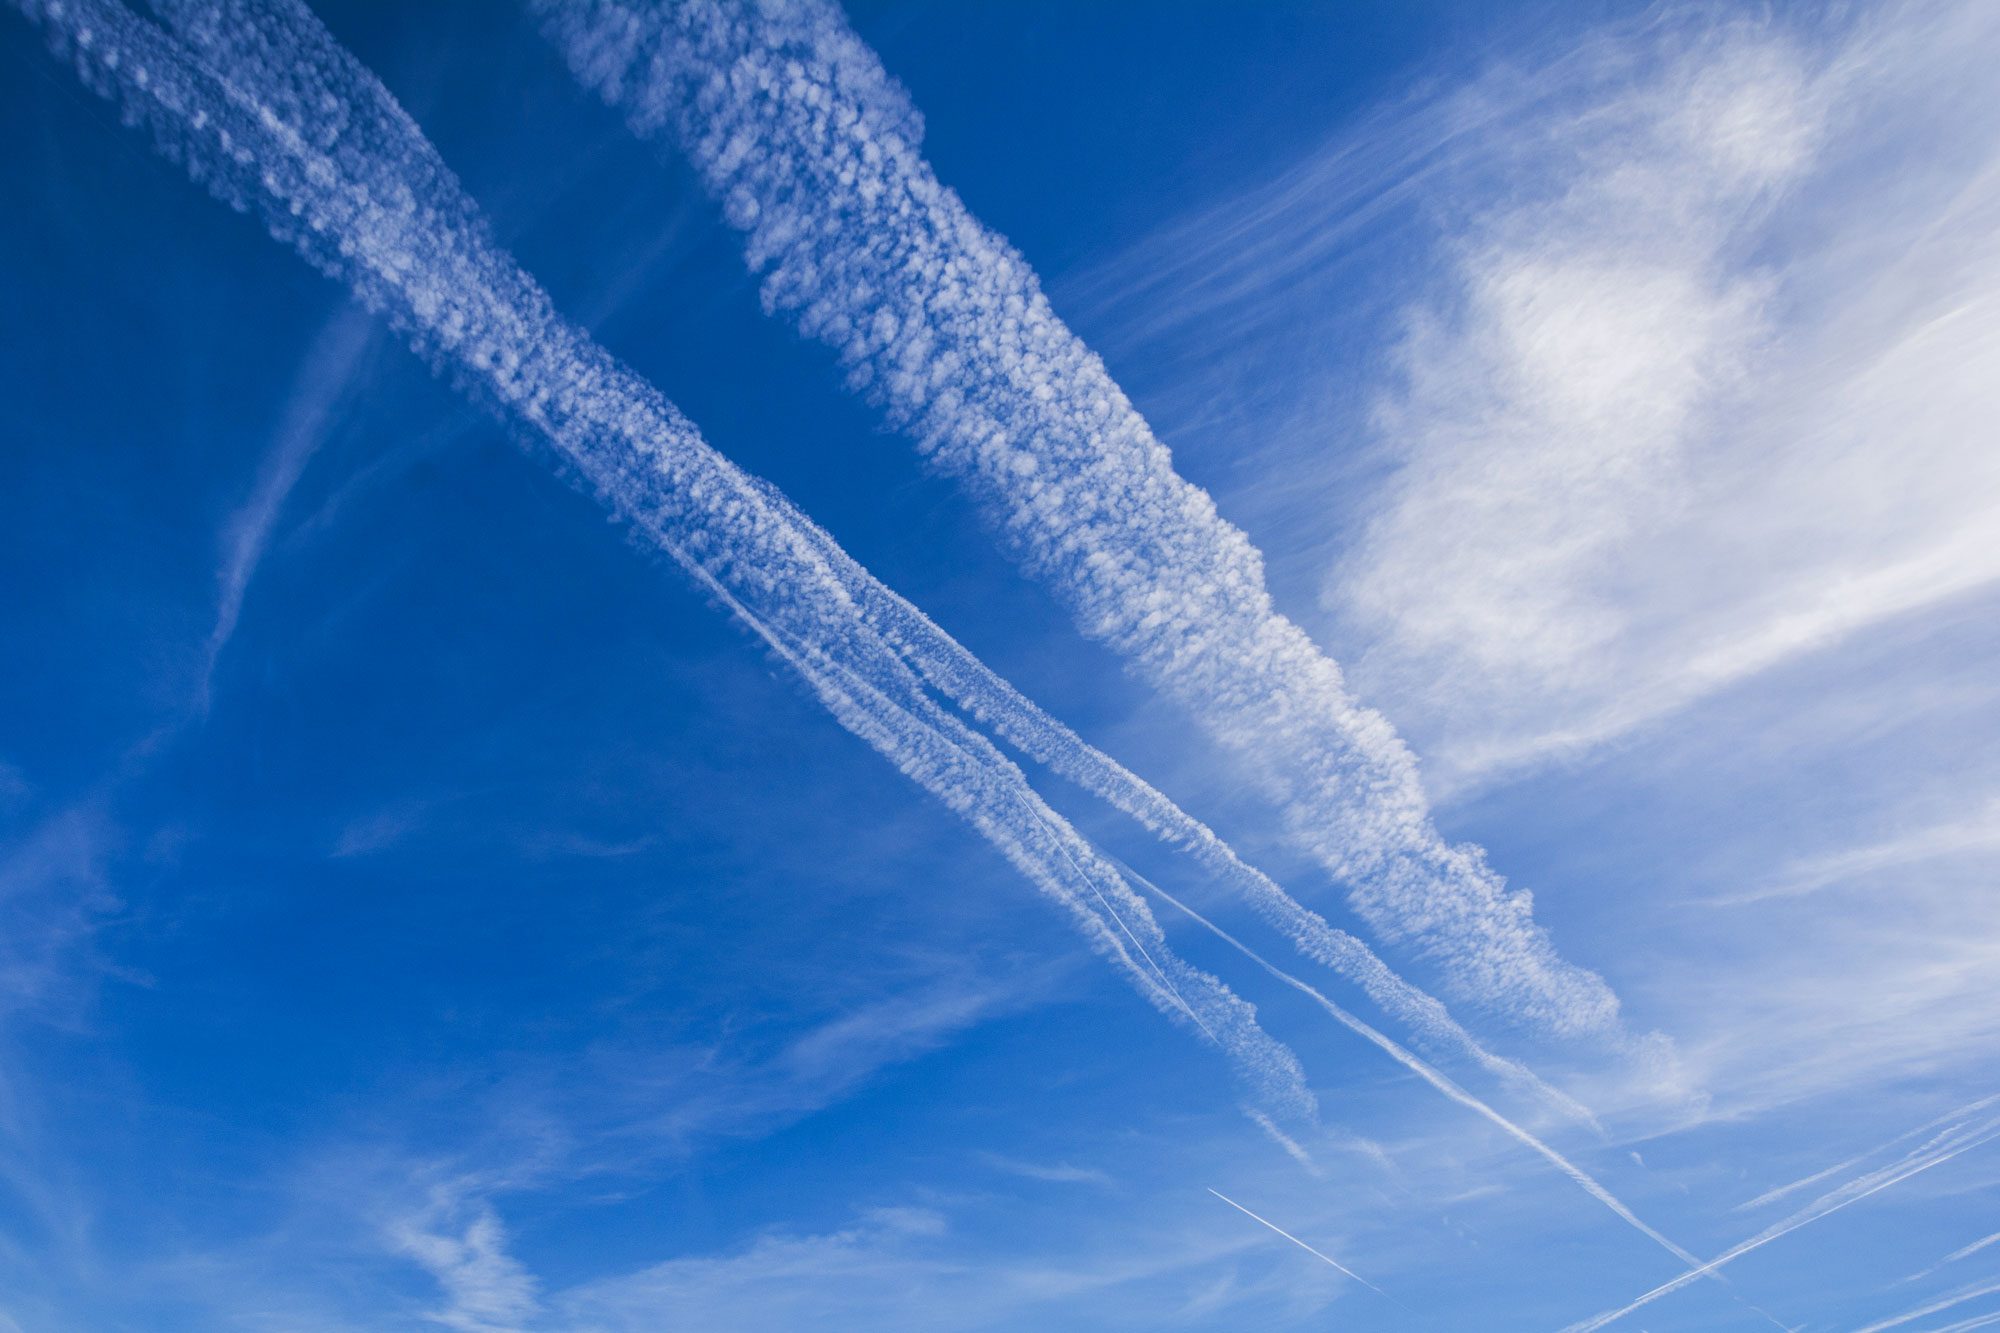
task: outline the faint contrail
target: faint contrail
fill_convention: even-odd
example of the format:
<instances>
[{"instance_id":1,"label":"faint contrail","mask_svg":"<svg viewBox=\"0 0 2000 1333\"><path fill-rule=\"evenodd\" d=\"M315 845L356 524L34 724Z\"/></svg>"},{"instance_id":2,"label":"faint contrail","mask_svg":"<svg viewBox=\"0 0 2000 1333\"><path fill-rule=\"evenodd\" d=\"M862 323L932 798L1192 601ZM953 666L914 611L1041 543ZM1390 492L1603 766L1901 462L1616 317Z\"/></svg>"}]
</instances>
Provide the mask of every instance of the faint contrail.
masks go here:
<instances>
[{"instance_id":1,"label":"faint contrail","mask_svg":"<svg viewBox=\"0 0 2000 1333\"><path fill-rule=\"evenodd\" d=\"M1853 1180L1722 1254L1654 1288L1624 1306L1569 1325L1561 1333L1590 1333L1704 1276L1711 1275L1738 1258L1819 1219L1950 1160L2000 1136L2000 1117L1995 1117L1968 1131L1960 1124L1902 1160Z\"/></svg>"},{"instance_id":2,"label":"faint contrail","mask_svg":"<svg viewBox=\"0 0 2000 1333\"><path fill-rule=\"evenodd\" d=\"M343 393L347 392L362 362L375 324L364 312L349 308L332 317L308 350L271 447L261 463L251 496L229 521L224 557L217 573L217 610L206 648L199 688L199 708L206 713L222 651L235 633L252 576L261 561L283 505L327 433L328 420Z\"/></svg>"},{"instance_id":3,"label":"faint contrail","mask_svg":"<svg viewBox=\"0 0 2000 1333\"><path fill-rule=\"evenodd\" d=\"M1929 1330L1926 1333L1971 1333L1971 1330L1991 1327L2000 1323L2000 1313L1992 1313L1958 1321Z\"/></svg>"},{"instance_id":4,"label":"faint contrail","mask_svg":"<svg viewBox=\"0 0 2000 1333\"><path fill-rule=\"evenodd\" d=\"M1885 1330L1901 1326L1979 1298L2000 1292L2000 1282L1993 1282L1959 1291L1898 1315L1875 1322L1855 1331L1855 1333L1881 1333ZM1953 1327L1967 1327L1961 1322Z\"/></svg>"},{"instance_id":5,"label":"faint contrail","mask_svg":"<svg viewBox=\"0 0 2000 1333\"><path fill-rule=\"evenodd\" d=\"M1807 1176L1770 1190L1736 1207L1732 1211L1752 1210L1851 1169L1878 1153L1933 1129L1972 1114L2000 1102L2000 1094L1992 1094L1940 1115L1864 1152Z\"/></svg>"},{"instance_id":6,"label":"faint contrail","mask_svg":"<svg viewBox=\"0 0 2000 1333\"><path fill-rule=\"evenodd\" d=\"M1344 1265L1215 1189L1207 1188L1212 1195L1335 1269L1344 1275L1386 1298L1391 1299L1386 1292L1358 1275Z\"/></svg>"},{"instance_id":7,"label":"faint contrail","mask_svg":"<svg viewBox=\"0 0 2000 1333\"><path fill-rule=\"evenodd\" d=\"M1904 1280L1912 1281L1927 1277L1950 1265L1985 1249L2000 1241L2000 1232L1995 1232L1979 1239L1948 1254L1931 1266L1912 1275Z\"/></svg>"},{"instance_id":8,"label":"faint contrail","mask_svg":"<svg viewBox=\"0 0 2000 1333\"><path fill-rule=\"evenodd\" d=\"M1030 266L940 183L920 153L921 117L828 0L690 0L670 5L633 0L535 0L577 76L622 110L640 135L670 137L685 151L746 241L751 267L765 272L764 301L840 352L851 382L915 435L920 449L988 506L1014 556L1055 591L1085 633L1122 653L1140 678L1183 704L1254 773L1284 815L1289 835L1349 888L1353 907L1388 939L1407 942L1438 963L1457 993L1521 1021L1562 1033L1615 1029L1617 1001L1600 977L1559 958L1524 894L1509 890L1476 848L1448 845L1435 829L1411 753L1386 720L1352 698L1337 666L1273 605L1258 552L1203 491L1187 482L1099 359L1053 313Z\"/></svg>"},{"instance_id":9,"label":"faint contrail","mask_svg":"<svg viewBox=\"0 0 2000 1333\"><path fill-rule=\"evenodd\" d=\"M478 210L400 106L302 7L289 2L154 0L172 34L112 0L13 0L71 58L88 86L118 101L128 121L148 127L160 148L224 201L261 213L273 233L395 323L422 355L552 454L557 463L791 663L839 721L970 824L1067 911L1094 949L1111 959L1154 1006L1216 1039L1260 1104L1287 1117L1310 1117L1313 1103L1294 1056L1257 1027L1253 1010L1219 981L1174 957L1143 899L1034 793L1018 766L939 711L900 659L862 620L791 512L778 510L666 400L556 313L546 294L490 240Z\"/></svg>"},{"instance_id":10,"label":"faint contrail","mask_svg":"<svg viewBox=\"0 0 2000 1333\"><path fill-rule=\"evenodd\" d=\"M1593 1177L1551 1147L1383 1033L1335 1003L1316 988L1281 969L1172 894L1126 866L1126 874L1283 983L1304 994L1344 1026L1372 1044L1448 1098L1470 1110L1546 1160L1616 1216L1683 1262L1699 1266L1700 1259L1642 1220Z\"/></svg>"}]
</instances>

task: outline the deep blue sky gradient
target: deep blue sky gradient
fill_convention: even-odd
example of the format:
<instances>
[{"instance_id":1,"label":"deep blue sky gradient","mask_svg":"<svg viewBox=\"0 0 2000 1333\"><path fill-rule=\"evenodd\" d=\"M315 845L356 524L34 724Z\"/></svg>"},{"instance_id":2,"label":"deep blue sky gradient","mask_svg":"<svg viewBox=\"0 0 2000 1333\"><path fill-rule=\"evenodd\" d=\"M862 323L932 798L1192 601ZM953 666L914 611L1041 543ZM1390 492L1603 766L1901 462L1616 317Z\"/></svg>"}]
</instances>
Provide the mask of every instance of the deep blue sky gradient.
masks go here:
<instances>
[{"instance_id":1,"label":"deep blue sky gradient","mask_svg":"<svg viewBox=\"0 0 2000 1333\"><path fill-rule=\"evenodd\" d=\"M490 1200L557 1329L565 1290L674 1259L745 1256L765 1237L858 1236L835 1254L890 1252L878 1290L828 1284L819 1326L1551 1328L1635 1296L1675 1266L1572 1189L1204 939L1169 928L1192 961L1225 973L1308 1063L1335 1143L1384 1143L1393 1162L1317 1144L1323 1175L1307 1177L1241 1116L1220 1062L1135 1000L989 848L853 739L723 617L381 330L371 327L273 527L203 697L226 537L328 340L366 320L341 293L152 154L10 14L0 24L0 396L8 428L0 456L0 865L0 1309L23 1329L420 1328L445 1304L431 1275L381 1237L436 1197ZM736 247L690 170L629 138L517 12L464 4L315 7L409 109L556 304L675 400L722 452L782 487L868 567L1055 713L1157 781L1336 921L1347 914L1172 706L1150 698L1007 563L970 505L842 387L832 356L763 314ZM1148 340L1149 309L1120 301L1104 275L1161 225L1256 185L1383 104L1635 13L1637 6L903 4L850 11L927 119L927 154L978 215L1017 245L1198 482L1266 548L1285 609L1325 631L1313 581L1366 453L1330 429L1292 490L1243 442L1264 430L1254 394L1207 416L1178 366L1258 349ZM1792 664L1600 758L1468 794L1439 817L1536 897L1566 954L1609 977L1635 1028L1699 1044L1701 997L1660 956L1714 949L1718 976L1758 968L1779 934L1718 937L1691 923L1686 902L1868 822L1892 791L1991 766L1991 599L1898 623L1843 653ZM1988 1092L1990 1047L1872 1082L1612 1122L1609 1141L1546 1127L1653 1223L1707 1255L1770 1221L1732 1207ZM1757 1327L1743 1300L1822 1329L1896 1310L1898 1279L1993 1228L1992 1160L1943 1170L1745 1260L1737 1292L1706 1283L1646 1311L1635 1328ZM1309 294L1333 312L1310 352L1353 414L1384 363L1381 305L1424 286L1386 261ZM1206 903L1194 875L1051 780L1060 803L1113 851ZM1209 1185L1287 1221L1409 1307L1358 1289L1207 1197ZM856 1220L887 1207L949 1219L939 1234ZM1616 1081L1559 1050L1545 1056L1586 1095ZM1841 717L1894 691L1958 701ZM1375 253L1402 261L1424 233L1388 229Z\"/></svg>"}]
</instances>

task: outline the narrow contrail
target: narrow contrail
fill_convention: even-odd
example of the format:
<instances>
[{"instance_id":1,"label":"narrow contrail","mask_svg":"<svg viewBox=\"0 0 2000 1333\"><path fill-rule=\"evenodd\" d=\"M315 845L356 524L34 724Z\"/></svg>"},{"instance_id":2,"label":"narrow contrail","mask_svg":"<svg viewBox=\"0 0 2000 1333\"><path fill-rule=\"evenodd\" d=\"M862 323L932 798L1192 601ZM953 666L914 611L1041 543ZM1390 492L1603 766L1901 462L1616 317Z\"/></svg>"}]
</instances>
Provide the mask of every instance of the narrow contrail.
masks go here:
<instances>
[{"instance_id":1,"label":"narrow contrail","mask_svg":"<svg viewBox=\"0 0 2000 1333\"><path fill-rule=\"evenodd\" d=\"M1165 844L1191 857L1250 905L1269 924L1288 936L1302 954L1355 982L1381 1009L1401 1020L1432 1045L1456 1050L1508 1083L1539 1098L1601 1135L1603 1129L1589 1109L1545 1082L1520 1063L1487 1050L1453 1018L1440 1001L1400 977L1363 942L1299 903L1266 874L1245 862L1218 834L1120 763L1094 747L1011 685L911 603L873 578L827 535L799 515L798 526L822 542L821 553L866 620L933 688L1030 757L1118 809ZM790 502L771 489L771 502L790 511Z\"/></svg>"},{"instance_id":2,"label":"narrow contrail","mask_svg":"<svg viewBox=\"0 0 2000 1333\"><path fill-rule=\"evenodd\" d=\"M1881 1333L1885 1330L1896 1328L1976 1299L2000 1292L2000 1282L1993 1282L1959 1291L1898 1315L1887 1318L1858 1329L1854 1333ZM1963 1327L1968 1326L1961 1323L1952 1326Z\"/></svg>"},{"instance_id":3,"label":"narrow contrail","mask_svg":"<svg viewBox=\"0 0 2000 1333\"><path fill-rule=\"evenodd\" d=\"M1852 1169L1873 1156L1919 1135L1965 1117L2000 1102L2000 1094L1991 1094L1933 1118L1861 1153L1807 1176L1770 1190L1736 1207L1732 1211L1753 1210L1826 1179Z\"/></svg>"},{"instance_id":4,"label":"narrow contrail","mask_svg":"<svg viewBox=\"0 0 2000 1333\"><path fill-rule=\"evenodd\" d=\"M1729 1263L1796 1230L1914 1176L1928 1171L2000 1136L2000 1117L1995 1117L1965 1134L1962 1124L1944 1136L1898 1162L1851 1181L1748 1240L1654 1288L1624 1306L1566 1326L1561 1333L1591 1333L1704 1276L1711 1276Z\"/></svg>"},{"instance_id":5,"label":"narrow contrail","mask_svg":"<svg viewBox=\"0 0 2000 1333\"><path fill-rule=\"evenodd\" d=\"M432 364L549 452L554 461L788 662L840 722L975 829L1069 915L1094 950L1111 960L1147 1001L1216 1041L1257 1103L1283 1118L1311 1120L1314 1104L1295 1056L1258 1027L1253 1010L1217 979L1174 957L1143 899L1035 794L1019 767L939 709L901 659L865 624L790 510L774 508L754 482L710 447L673 405L558 314L544 291L492 242L478 210L395 99L295 2L153 0L165 29L112 0L13 0L71 58L87 86L118 101L128 121L149 128L160 148L221 200L260 214L273 234L390 320Z\"/></svg>"},{"instance_id":6,"label":"narrow contrail","mask_svg":"<svg viewBox=\"0 0 2000 1333\"><path fill-rule=\"evenodd\" d=\"M1293 1244L1306 1251L1349 1278L1388 1299L1394 1299L1381 1289L1358 1275L1344 1265L1210 1186L1207 1192Z\"/></svg>"},{"instance_id":7,"label":"narrow contrail","mask_svg":"<svg viewBox=\"0 0 2000 1333\"><path fill-rule=\"evenodd\" d=\"M1992 1313L1954 1322L1928 1331L1928 1333L1971 1333L1971 1330L1991 1327L2000 1323L2000 1313Z\"/></svg>"},{"instance_id":8,"label":"narrow contrail","mask_svg":"<svg viewBox=\"0 0 2000 1333\"><path fill-rule=\"evenodd\" d=\"M2000 1232L1995 1232L1974 1241L1948 1254L1930 1266L1908 1277L1903 1281L1915 1281L1932 1275L1949 1265L1957 1262L1989 1247L2000 1241Z\"/></svg>"},{"instance_id":9,"label":"narrow contrail","mask_svg":"<svg viewBox=\"0 0 2000 1333\"><path fill-rule=\"evenodd\" d=\"M1218 925L1152 881L1127 867L1129 876L1261 968L1271 976L1307 996L1330 1015L1451 1100L1467 1108L1543 1158L1621 1220L1683 1262L1699 1266L1700 1259L1645 1222L1598 1181L1538 1137L1529 1132L1380 1031L1335 1003L1314 987L1273 964Z\"/></svg>"},{"instance_id":10,"label":"narrow contrail","mask_svg":"<svg viewBox=\"0 0 2000 1333\"><path fill-rule=\"evenodd\" d=\"M830 0L751 1L534 0L576 76L621 110L637 133L678 143L745 240L768 307L838 351L851 383L915 437L919 450L988 508L1011 555L1063 601L1083 633L1123 654L1136 676L1183 705L1251 773L1283 816L1287 835L1348 888L1351 904L1382 936L1435 957L1455 993L1520 1022L1556 1033L1616 1032L1617 1001L1600 976L1560 959L1525 894L1509 889L1476 848L1447 845L1435 827L1411 752L1386 720L1353 698L1338 667L1271 600L1258 550L1173 468L1173 459L1096 356L1054 313L1027 261L974 217L920 155L921 117Z\"/></svg>"}]
</instances>

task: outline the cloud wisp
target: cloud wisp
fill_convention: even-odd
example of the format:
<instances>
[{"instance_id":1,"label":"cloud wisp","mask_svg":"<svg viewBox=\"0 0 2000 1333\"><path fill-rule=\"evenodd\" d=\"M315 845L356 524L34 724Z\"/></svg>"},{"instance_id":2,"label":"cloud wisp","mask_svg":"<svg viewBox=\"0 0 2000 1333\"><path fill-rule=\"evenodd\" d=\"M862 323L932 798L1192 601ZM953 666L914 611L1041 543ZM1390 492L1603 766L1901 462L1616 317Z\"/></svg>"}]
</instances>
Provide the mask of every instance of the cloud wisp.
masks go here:
<instances>
[{"instance_id":1,"label":"cloud wisp","mask_svg":"<svg viewBox=\"0 0 2000 1333\"><path fill-rule=\"evenodd\" d=\"M1312 1255L1350 1279L1389 1299L1386 1292L1355 1273L1345 1265L1327 1255L1210 1186L1208 1193L1294 1245Z\"/></svg>"},{"instance_id":2,"label":"cloud wisp","mask_svg":"<svg viewBox=\"0 0 2000 1333\"><path fill-rule=\"evenodd\" d=\"M2000 499L1987 426L1996 408L1988 369L2000 340L2000 122L1985 91L2000 34L1989 5L1911 0L1812 19L1722 18L1705 9L1663 16L1541 63L1546 97L1465 132L1453 167L1424 186L1442 225L1399 315L1397 363L1375 394L1370 428L1391 474L1367 500L1368 523L1327 577L1325 603L1360 652L1357 676L1407 717L1447 787L1579 754L1884 621L1968 595L2000 578L1989 534Z\"/></svg>"},{"instance_id":3,"label":"cloud wisp","mask_svg":"<svg viewBox=\"0 0 2000 1333\"><path fill-rule=\"evenodd\" d=\"M273 444L262 461L251 494L225 528L223 558L217 573L217 608L204 655L198 694L200 710L206 712L211 700L214 676L224 649L236 631L250 583L265 554L283 506L326 436L330 418L362 367L375 326L363 311L347 310L333 316L307 353L300 374L277 428Z\"/></svg>"},{"instance_id":4,"label":"cloud wisp","mask_svg":"<svg viewBox=\"0 0 2000 1333\"><path fill-rule=\"evenodd\" d=\"M1912 1309L1867 1325L1854 1333L1882 1333L1886 1330L1903 1326L1974 1300L2000 1292L2000 1281L1971 1285ZM1981 1317L1973 1322L1956 1322L1951 1327L1958 1328L1976 1327L1981 1323L2000 1319L2000 1315Z\"/></svg>"},{"instance_id":5,"label":"cloud wisp","mask_svg":"<svg viewBox=\"0 0 2000 1333\"><path fill-rule=\"evenodd\" d=\"M1591 1333L1701 1278L1716 1274L1724 1266L1797 1230L1915 1176L1935 1168L2000 1137L2000 1116L1973 1121L1960 1121L1896 1161L1848 1181L1785 1218L1717 1256L1648 1291L1627 1304L1566 1326L1561 1333Z\"/></svg>"},{"instance_id":6,"label":"cloud wisp","mask_svg":"<svg viewBox=\"0 0 2000 1333\"><path fill-rule=\"evenodd\" d=\"M1698 1265L1700 1259L1650 1225L1588 1173L1544 1141L1375 1028L1342 1008L1314 987L1273 964L1180 899L1128 868L1127 872L1137 882L1277 980L1299 992L1350 1031L1364 1039L1447 1098L1481 1117L1546 1161L1630 1227L1683 1262Z\"/></svg>"},{"instance_id":7,"label":"cloud wisp","mask_svg":"<svg viewBox=\"0 0 2000 1333\"><path fill-rule=\"evenodd\" d=\"M471 1198L463 1187L435 1186L423 1207L389 1222L385 1228L387 1243L431 1274L448 1299L448 1306L425 1315L428 1320L461 1333L516 1333L534 1322L540 1310L536 1279L508 1252L506 1228L493 1204L485 1198Z\"/></svg>"},{"instance_id":8,"label":"cloud wisp","mask_svg":"<svg viewBox=\"0 0 2000 1333\"><path fill-rule=\"evenodd\" d=\"M1848 1172L1881 1153L1914 1139L2000 1103L2000 1093L1978 1099L1935 1117L1884 1142L1809 1175L1771 1189L1735 1207L1732 1211L1741 1212L1755 1210L1831 1178Z\"/></svg>"},{"instance_id":9,"label":"cloud wisp","mask_svg":"<svg viewBox=\"0 0 2000 1333\"><path fill-rule=\"evenodd\" d=\"M1188 481L1097 357L1056 317L1026 261L977 221L920 155L921 118L832 4L801 0L787 5L545 4L546 25L580 79L622 110L638 133L678 141L746 239L750 266L764 273L764 300L839 352L854 388L878 400L932 461L984 502L1017 560L1056 591L1085 633L1122 653L1140 678L1187 707L1257 780L1283 813L1289 836L1350 889L1351 904L1376 930L1433 958L1457 994L1532 1028L1568 1034L1617 1029L1617 1000L1599 976L1560 959L1524 893L1509 889L1474 847L1448 845L1435 829L1410 751L1383 717L1354 699L1338 666L1273 605L1257 549Z\"/></svg>"},{"instance_id":10,"label":"cloud wisp","mask_svg":"<svg viewBox=\"0 0 2000 1333\"><path fill-rule=\"evenodd\" d=\"M1949 1253L1932 1265L1912 1275L1905 1281L1914 1281L1933 1275L1945 1267L1986 1249L2000 1242L2000 1232L1994 1232L1978 1239Z\"/></svg>"},{"instance_id":11,"label":"cloud wisp","mask_svg":"<svg viewBox=\"0 0 2000 1333\"><path fill-rule=\"evenodd\" d=\"M1175 957L1143 901L987 741L943 716L898 658L862 622L808 540L667 401L556 313L544 292L489 240L476 208L400 106L297 5L157 3L165 28L105 0L22 0L19 7L46 29L89 87L110 97L214 195L263 216L272 233L390 319L435 366L549 452L555 462L790 663L838 720L970 824L1069 914L1086 939L1162 1012L1187 1021L1220 1045L1258 1103L1287 1118L1310 1117L1313 1103L1294 1056L1257 1027L1253 1010L1218 980Z\"/></svg>"}]
</instances>

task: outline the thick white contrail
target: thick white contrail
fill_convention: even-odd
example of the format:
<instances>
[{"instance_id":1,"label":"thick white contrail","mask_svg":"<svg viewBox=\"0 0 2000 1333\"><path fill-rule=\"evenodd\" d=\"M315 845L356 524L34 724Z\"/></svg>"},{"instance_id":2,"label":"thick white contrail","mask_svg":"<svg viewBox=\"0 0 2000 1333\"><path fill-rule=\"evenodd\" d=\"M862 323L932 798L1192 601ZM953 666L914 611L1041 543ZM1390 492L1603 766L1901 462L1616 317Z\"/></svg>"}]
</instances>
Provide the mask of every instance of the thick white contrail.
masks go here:
<instances>
[{"instance_id":1,"label":"thick white contrail","mask_svg":"<svg viewBox=\"0 0 2000 1333\"><path fill-rule=\"evenodd\" d=\"M398 326L421 354L551 453L556 462L792 664L840 722L968 822L1072 916L1081 931L1155 1006L1217 1040L1259 1104L1291 1120L1312 1115L1312 1099L1294 1056L1257 1027L1253 1009L1214 978L1174 956L1144 902L1106 861L1035 794L1017 765L940 711L898 656L865 624L791 511L774 508L757 485L712 449L670 403L557 314L543 291L490 241L477 210L399 104L292 0L154 1L165 30L112 0L14 0L73 61L87 84L110 97L220 199L262 214L272 231Z\"/></svg>"},{"instance_id":2,"label":"thick white contrail","mask_svg":"<svg viewBox=\"0 0 2000 1333\"><path fill-rule=\"evenodd\" d=\"M1795 1213L1713 1259L1697 1265L1673 1279L1654 1288L1624 1306L1569 1325L1561 1333L1591 1333L1704 1276L1710 1276L1738 1258L1807 1225L1921 1173L1928 1171L2000 1136L2000 1116L1981 1121L1956 1125L1898 1161L1857 1178L1826 1194Z\"/></svg>"},{"instance_id":3,"label":"thick white contrail","mask_svg":"<svg viewBox=\"0 0 2000 1333\"><path fill-rule=\"evenodd\" d=\"M1207 1192L1293 1244L1309 1253L1354 1281L1387 1298L1387 1292L1362 1278L1344 1265L1232 1199L1211 1187L1207 1187Z\"/></svg>"},{"instance_id":4,"label":"thick white contrail","mask_svg":"<svg viewBox=\"0 0 2000 1333\"><path fill-rule=\"evenodd\" d=\"M1086 634L1121 652L1141 679L1182 703L1241 760L1282 810L1290 836L1347 886L1355 909L1388 939L1409 943L1437 962L1457 993L1519 1021L1562 1033L1615 1029L1617 1001L1599 976L1563 961L1532 916L1529 895L1508 889L1475 848L1447 844L1434 827L1412 755L1387 722L1348 693L1339 668L1272 604L1259 553L1204 492L1176 474L1170 456L1094 354L1056 317L1026 261L975 219L920 155L921 119L829 0L535 0L577 76L622 110L638 133L678 141L746 239L750 265L765 272L765 303L839 351L852 383L917 436L919 448L990 508L1013 555L1052 587Z\"/></svg>"},{"instance_id":5,"label":"thick white contrail","mask_svg":"<svg viewBox=\"0 0 2000 1333\"><path fill-rule=\"evenodd\" d=\"M1490 1052L1455 1020L1440 1001L1398 976L1367 945L1296 901L1265 874L1242 860L1223 838L1141 778L1087 742L1024 695L909 602L871 576L829 536L799 515L800 530L817 534L823 556L866 619L932 687L1029 756L1117 808L1168 845L1191 856L1293 942L1303 954L1355 982L1381 1009L1408 1024L1425 1044L1463 1054L1503 1080L1534 1095L1596 1131L1602 1130L1589 1109L1543 1081L1520 1063ZM789 511L791 503L771 489L770 502Z\"/></svg>"}]
</instances>

